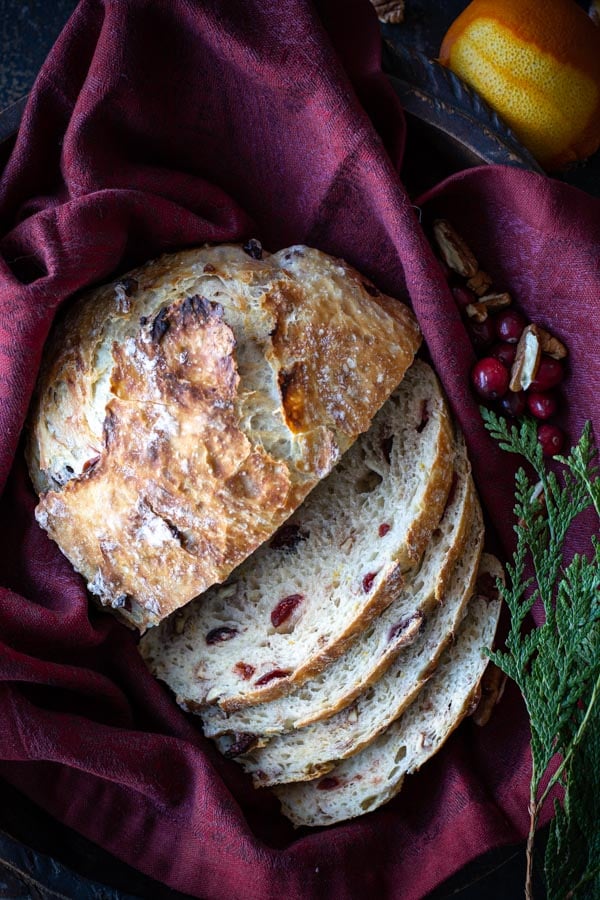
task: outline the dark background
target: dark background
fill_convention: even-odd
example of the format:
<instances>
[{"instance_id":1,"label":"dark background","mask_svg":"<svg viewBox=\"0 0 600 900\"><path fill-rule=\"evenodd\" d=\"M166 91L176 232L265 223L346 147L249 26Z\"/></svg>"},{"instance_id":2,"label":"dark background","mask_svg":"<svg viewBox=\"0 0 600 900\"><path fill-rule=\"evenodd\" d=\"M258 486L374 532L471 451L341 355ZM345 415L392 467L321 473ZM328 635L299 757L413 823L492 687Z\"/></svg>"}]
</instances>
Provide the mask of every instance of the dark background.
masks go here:
<instances>
[{"instance_id":1,"label":"dark background","mask_svg":"<svg viewBox=\"0 0 600 900\"><path fill-rule=\"evenodd\" d=\"M73 0L0 0L0 110L26 95L47 54L70 14L78 4Z\"/></svg>"},{"instance_id":2,"label":"dark background","mask_svg":"<svg viewBox=\"0 0 600 900\"><path fill-rule=\"evenodd\" d=\"M59 825L13 789L0 782L0 898L14 900L45 900L49 898L72 898L78 900L132 900L136 898L176 898L184 896L161 886L124 865L65 827ZM9 133L17 126L22 104L49 50L76 4L75 0L0 0L0 132ZM468 866L431 895L431 900L458 896L463 900L500 900L522 896L525 872L523 847L511 847L491 852ZM452 20L467 5L465 0L407 0L407 15L401 39L432 57L436 56L442 36ZM570 171L562 178L600 196L600 159L597 153L593 160ZM538 870L538 897L543 897Z\"/></svg>"}]
</instances>

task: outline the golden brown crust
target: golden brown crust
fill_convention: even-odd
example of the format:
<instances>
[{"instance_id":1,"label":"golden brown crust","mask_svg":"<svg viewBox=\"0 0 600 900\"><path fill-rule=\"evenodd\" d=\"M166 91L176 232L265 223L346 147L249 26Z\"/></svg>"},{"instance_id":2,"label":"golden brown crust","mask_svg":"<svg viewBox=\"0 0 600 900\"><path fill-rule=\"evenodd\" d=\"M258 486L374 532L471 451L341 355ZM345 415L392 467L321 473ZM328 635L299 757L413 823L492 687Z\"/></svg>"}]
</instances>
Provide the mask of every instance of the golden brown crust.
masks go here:
<instances>
[{"instance_id":1,"label":"golden brown crust","mask_svg":"<svg viewBox=\"0 0 600 900\"><path fill-rule=\"evenodd\" d=\"M457 451L457 457L461 452L467 471L467 493L465 504L464 513L457 524L452 548L447 554L439 571L435 591L435 600L442 602L447 590L456 564L469 536L471 523L479 508L479 503L471 472L471 466L467 456L467 452L462 434L456 438L457 446L463 449ZM447 503L449 503L455 486L456 473L453 478ZM481 528L483 533L483 522Z\"/></svg>"},{"instance_id":2,"label":"golden brown crust","mask_svg":"<svg viewBox=\"0 0 600 900\"><path fill-rule=\"evenodd\" d=\"M32 417L28 459L33 482L41 496L36 515L101 601L141 628L153 624L229 573L277 529L355 439L401 379L419 344L419 332L413 317L399 302L374 297L351 267L308 248L291 248L309 274L303 278L279 265L278 256L253 259L233 244L167 255L82 298L56 330L47 350Z\"/></svg>"},{"instance_id":3,"label":"golden brown crust","mask_svg":"<svg viewBox=\"0 0 600 900\"><path fill-rule=\"evenodd\" d=\"M452 426L448 410L444 407L438 443L437 464L432 471L427 487L421 508L421 513L412 523L407 542L407 564L416 565L420 560L435 529L438 525L443 514L453 481L455 450Z\"/></svg>"}]
</instances>

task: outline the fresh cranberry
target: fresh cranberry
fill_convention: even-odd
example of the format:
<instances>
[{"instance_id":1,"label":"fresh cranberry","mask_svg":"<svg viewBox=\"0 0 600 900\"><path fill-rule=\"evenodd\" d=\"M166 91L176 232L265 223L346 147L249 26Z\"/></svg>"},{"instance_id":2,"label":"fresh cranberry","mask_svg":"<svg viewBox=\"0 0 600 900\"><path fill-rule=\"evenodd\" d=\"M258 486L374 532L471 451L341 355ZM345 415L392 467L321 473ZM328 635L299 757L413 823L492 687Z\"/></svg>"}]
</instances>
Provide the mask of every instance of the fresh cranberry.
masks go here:
<instances>
[{"instance_id":1,"label":"fresh cranberry","mask_svg":"<svg viewBox=\"0 0 600 900\"><path fill-rule=\"evenodd\" d=\"M549 424L544 424L539 427L537 436L543 452L544 456L553 456L561 451L564 443L564 434L557 426Z\"/></svg>"},{"instance_id":2,"label":"fresh cranberry","mask_svg":"<svg viewBox=\"0 0 600 900\"><path fill-rule=\"evenodd\" d=\"M500 400L499 403L501 410L508 415L512 417L517 418L521 416L525 413L527 404L526 403L525 393L523 391L515 392L509 390Z\"/></svg>"},{"instance_id":3,"label":"fresh cranberry","mask_svg":"<svg viewBox=\"0 0 600 900\"><path fill-rule=\"evenodd\" d=\"M495 338L495 330L493 320L489 317L482 322L476 322L473 320L467 320L467 330L469 334L471 342L476 350L484 349L490 346L493 342Z\"/></svg>"},{"instance_id":4,"label":"fresh cranberry","mask_svg":"<svg viewBox=\"0 0 600 900\"><path fill-rule=\"evenodd\" d=\"M477 362L474 366L471 373L472 384L479 395L486 399L496 399L502 397L508 389L509 382L510 378L508 370L503 366L501 362L493 357L485 357Z\"/></svg>"},{"instance_id":5,"label":"fresh cranberry","mask_svg":"<svg viewBox=\"0 0 600 900\"><path fill-rule=\"evenodd\" d=\"M550 418L556 412L557 406L557 402L555 396L551 393L534 392L527 392L527 402L529 410L536 418L544 420Z\"/></svg>"},{"instance_id":6,"label":"fresh cranberry","mask_svg":"<svg viewBox=\"0 0 600 900\"><path fill-rule=\"evenodd\" d=\"M490 355L499 360L507 369L511 369L516 356L516 344L505 342L498 342L490 349Z\"/></svg>"},{"instance_id":7,"label":"fresh cranberry","mask_svg":"<svg viewBox=\"0 0 600 900\"><path fill-rule=\"evenodd\" d=\"M476 302L477 298L475 294L467 288L461 285L452 287L452 293L457 306L462 310L467 306Z\"/></svg>"},{"instance_id":8,"label":"fresh cranberry","mask_svg":"<svg viewBox=\"0 0 600 900\"><path fill-rule=\"evenodd\" d=\"M509 343L517 343L527 323L525 317L519 312L513 308L499 314L495 319L496 332L499 339Z\"/></svg>"},{"instance_id":9,"label":"fresh cranberry","mask_svg":"<svg viewBox=\"0 0 600 900\"><path fill-rule=\"evenodd\" d=\"M529 387L534 391L546 391L556 386L562 381L564 373L562 365L560 361L544 355L541 360L535 378Z\"/></svg>"}]
</instances>

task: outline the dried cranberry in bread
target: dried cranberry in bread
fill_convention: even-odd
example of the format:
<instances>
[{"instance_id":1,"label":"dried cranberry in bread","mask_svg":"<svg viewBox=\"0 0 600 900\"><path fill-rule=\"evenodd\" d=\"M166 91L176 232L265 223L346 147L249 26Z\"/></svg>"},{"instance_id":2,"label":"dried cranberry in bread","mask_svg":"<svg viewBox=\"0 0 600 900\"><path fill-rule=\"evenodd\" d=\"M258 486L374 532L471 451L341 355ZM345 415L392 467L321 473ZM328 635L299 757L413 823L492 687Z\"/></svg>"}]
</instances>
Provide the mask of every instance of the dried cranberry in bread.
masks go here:
<instances>
[{"instance_id":1,"label":"dried cranberry in bread","mask_svg":"<svg viewBox=\"0 0 600 900\"><path fill-rule=\"evenodd\" d=\"M408 571L418 563L444 511L453 475L454 443L448 412L438 381L429 366L417 359L395 392L376 417L371 428L345 455L332 474L322 482L276 536L233 574L226 585L212 589L167 622L144 637L139 647L155 675L164 680L189 708L215 702L228 712L282 695L330 665L398 594ZM418 612L414 598L409 596L403 614L407 618ZM297 544L298 553L288 552L289 545Z\"/></svg>"},{"instance_id":2,"label":"dried cranberry in bread","mask_svg":"<svg viewBox=\"0 0 600 900\"><path fill-rule=\"evenodd\" d=\"M324 826L358 816L375 809L396 795L401 788L405 775L416 771L441 748L448 737L470 711L488 662L482 648L492 646L500 610L500 598L477 594L470 602L468 612L460 627L455 641L446 649L435 673L403 715L389 726L371 745L336 766L324 777L313 781L282 785L274 789L285 815L297 826ZM497 560L484 553L480 572L501 576L501 568Z\"/></svg>"},{"instance_id":3,"label":"dried cranberry in bread","mask_svg":"<svg viewBox=\"0 0 600 900\"><path fill-rule=\"evenodd\" d=\"M417 638L398 654L388 669L347 707L332 717L295 731L272 737L263 748L252 749L248 754L240 756L239 760L245 771L251 773L256 787L313 779L328 772L341 760L354 755L373 742L410 704L435 671L441 655L458 630L475 586L483 540L483 522L480 508L476 505L465 550L455 567L450 584L441 604L431 612ZM216 741L225 756L231 756L231 746L240 740L240 735L222 737Z\"/></svg>"},{"instance_id":4,"label":"dried cranberry in bread","mask_svg":"<svg viewBox=\"0 0 600 900\"><path fill-rule=\"evenodd\" d=\"M398 655L420 632L430 607L436 607L438 601L448 607L448 589L457 561L463 554L468 540L472 541L471 531L477 502L464 440L459 436L456 440L453 484L443 516L426 549L420 566L409 573L400 594L358 637L346 652L320 673L282 697L228 714L213 705L201 710L204 734L212 738L226 733L239 734L247 733L264 736L285 733L328 718L351 704L354 699L382 676ZM302 543L287 549L291 562L302 550ZM408 602L419 610L410 618L405 613ZM432 625L426 623L427 633L431 633Z\"/></svg>"},{"instance_id":5,"label":"dried cranberry in bread","mask_svg":"<svg viewBox=\"0 0 600 900\"><path fill-rule=\"evenodd\" d=\"M102 602L140 629L155 623L213 584L220 582L276 530L363 431L409 367L421 339L416 322L405 306L383 295L346 263L309 248L294 247L270 256L252 241L247 247L221 244L164 256L81 298L55 329L46 350L32 414L28 458L32 481L41 498L35 515Z\"/></svg>"}]
</instances>

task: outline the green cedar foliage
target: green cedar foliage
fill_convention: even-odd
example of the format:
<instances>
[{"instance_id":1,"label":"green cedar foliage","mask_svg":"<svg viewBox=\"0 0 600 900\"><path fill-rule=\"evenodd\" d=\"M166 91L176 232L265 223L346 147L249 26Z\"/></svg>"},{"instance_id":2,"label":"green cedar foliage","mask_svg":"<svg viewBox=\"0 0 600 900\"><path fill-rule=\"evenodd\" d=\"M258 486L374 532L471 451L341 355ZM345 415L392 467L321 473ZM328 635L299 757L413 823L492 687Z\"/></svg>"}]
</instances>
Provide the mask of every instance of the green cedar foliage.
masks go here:
<instances>
[{"instance_id":1,"label":"green cedar foliage","mask_svg":"<svg viewBox=\"0 0 600 900\"><path fill-rule=\"evenodd\" d=\"M515 486L516 548L512 561L507 566L507 585L497 585L510 611L511 621L505 649L489 653L492 660L518 685L527 707L531 730L532 773L530 795L531 828L528 843L528 881L525 893L530 897L534 834L540 812L552 789L558 784L562 802L556 801L545 857L546 890L549 899L600 898L600 540L594 535L588 554L565 558L565 540L575 517L592 506L600 517L600 476L590 423L586 425L580 439L567 457L557 457L562 469L558 475L546 468L534 421L524 419L517 428L484 408L482 414L487 429L505 451L522 455L536 474L531 478L522 467L517 473ZM543 605L546 620L538 627L528 628L527 615L538 600Z\"/></svg>"}]
</instances>

